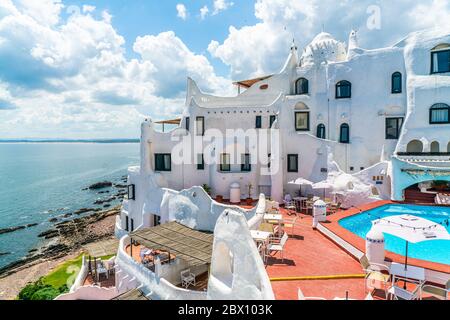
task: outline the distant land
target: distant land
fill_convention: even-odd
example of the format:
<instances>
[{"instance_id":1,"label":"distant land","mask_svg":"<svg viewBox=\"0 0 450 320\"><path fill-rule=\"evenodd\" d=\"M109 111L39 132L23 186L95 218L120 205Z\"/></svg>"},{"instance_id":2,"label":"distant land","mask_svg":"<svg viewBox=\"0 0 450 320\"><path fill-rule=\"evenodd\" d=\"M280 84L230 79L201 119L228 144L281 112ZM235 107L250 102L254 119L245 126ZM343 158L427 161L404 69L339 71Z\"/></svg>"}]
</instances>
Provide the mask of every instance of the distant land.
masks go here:
<instances>
[{"instance_id":1,"label":"distant land","mask_svg":"<svg viewBox=\"0 0 450 320\"><path fill-rule=\"evenodd\" d=\"M138 143L141 141L138 139L0 139L0 143Z\"/></svg>"}]
</instances>

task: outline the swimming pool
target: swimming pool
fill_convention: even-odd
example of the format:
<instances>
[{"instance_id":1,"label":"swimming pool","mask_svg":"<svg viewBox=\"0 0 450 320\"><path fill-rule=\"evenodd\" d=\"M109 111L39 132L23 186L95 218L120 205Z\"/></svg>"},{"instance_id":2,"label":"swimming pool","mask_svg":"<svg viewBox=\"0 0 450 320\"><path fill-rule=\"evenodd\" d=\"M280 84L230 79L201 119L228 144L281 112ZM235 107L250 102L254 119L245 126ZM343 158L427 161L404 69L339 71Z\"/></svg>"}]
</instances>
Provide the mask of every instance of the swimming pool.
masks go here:
<instances>
[{"instance_id":1,"label":"swimming pool","mask_svg":"<svg viewBox=\"0 0 450 320\"><path fill-rule=\"evenodd\" d=\"M372 221L382 218L399 215L409 214L440 223L450 218L450 208L446 207L424 206L392 204L383 206L340 220L339 225L344 228L364 239L372 226ZM412 258L450 265L450 240L435 240L414 244L410 244L408 256ZM405 240L396 237L388 234L384 234L385 238L385 246L386 250L402 255L405 253ZM447 231L450 231L450 227L445 225Z\"/></svg>"}]
</instances>

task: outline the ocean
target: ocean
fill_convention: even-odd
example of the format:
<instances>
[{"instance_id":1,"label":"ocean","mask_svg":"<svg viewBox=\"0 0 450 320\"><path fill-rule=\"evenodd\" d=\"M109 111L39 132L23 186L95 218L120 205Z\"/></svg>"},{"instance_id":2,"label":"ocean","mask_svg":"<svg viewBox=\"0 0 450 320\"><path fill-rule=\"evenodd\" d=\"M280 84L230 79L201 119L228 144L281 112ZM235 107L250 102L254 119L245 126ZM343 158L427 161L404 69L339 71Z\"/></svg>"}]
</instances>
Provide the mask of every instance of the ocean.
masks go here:
<instances>
[{"instance_id":1,"label":"ocean","mask_svg":"<svg viewBox=\"0 0 450 320\"><path fill-rule=\"evenodd\" d=\"M0 234L0 268L26 256L30 250L37 248L43 243L37 236L42 232L52 228L53 223L49 221L53 218L57 218L59 222L79 217L64 218L64 216L82 208L102 208L104 205L94 205L95 200L104 200L114 194L114 188L110 188L110 194L99 194L100 190L83 190L92 184L102 181L108 181L125 184L121 181L127 173L127 167L139 165L139 143L0 143L0 229L34 224L38 225L10 233ZM120 203L118 199L110 204L114 206Z\"/></svg>"}]
</instances>

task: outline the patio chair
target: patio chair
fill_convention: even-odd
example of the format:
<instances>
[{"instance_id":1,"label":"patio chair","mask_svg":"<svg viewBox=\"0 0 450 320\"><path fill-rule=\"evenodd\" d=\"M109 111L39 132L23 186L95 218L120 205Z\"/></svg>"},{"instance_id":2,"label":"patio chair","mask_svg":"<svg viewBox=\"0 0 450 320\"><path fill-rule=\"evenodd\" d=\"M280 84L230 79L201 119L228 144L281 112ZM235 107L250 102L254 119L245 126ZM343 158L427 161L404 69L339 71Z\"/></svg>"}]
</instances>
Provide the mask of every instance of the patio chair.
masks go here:
<instances>
[{"instance_id":1,"label":"patio chair","mask_svg":"<svg viewBox=\"0 0 450 320\"><path fill-rule=\"evenodd\" d=\"M445 288L439 287L432 285L424 285L422 288L422 298L424 293L428 294L440 300L448 300L448 298L450 291L450 279L446 284Z\"/></svg>"},{"instance_id":2,"label":"patio chair","mask_svg":"<svg viewBox=\"0 0 450 320\"><path fill-rule=\"evenodd\" d=\"M297 208L295 203L296 202L292 200L290 201L284 201L284 206L287 211L288 211L288 215L296 214Z\"/></svg>"},{"instance_id":3,"label":"patio chair","mask_svg":"<svg viewBox=\"0 0 450 320\"><path fill-rule=\"evenodd\" d=\"M298 300L326 300L325 298L319 297L305 297L301 289L299 287L298 289Z\"/></svg>"},{"instance_id":4,"label":"patio chair","mask_svg":"<svg viewBox=\"0 0 450 320\"><path fill-rule=\"evenodd\" d=\"M420 296L421 286L419 285L411 292L405 289L401 288L397 286L392 286L388 291L388 296L393 300L420 300L421 298Z\"/></svg>"},{"instance_id":5,"label":"patio chair","mask_svg":"<svg viewBox=\"0 0 450 320\"><path fill-rule=\"evenodd\" d=\"M327 214L334 214L340 210L342 205L342 203L340 202L336 203L338 204L333 204L329 207L327 209Z\"/></svg>"},{"instance_id":6,"label":"patio chair","mask_svg":"<svg viewBox=\"0 0 450 320\"><path fill-rule=\"evenodd\" d=\"M266 262L266 249L264 245L265 244L260 243L258 246L258 251L264 263Z\"/></svg>"},{"instance_id":7,"label":"patio chair","mask_svg":"<svg viewBox=\"0 0 450 320\"><path fill-rule=\"evenodd\" d=\"M191 286L195 286L196 284L196 278L194 274L193 273L192 274L190 269L186 269L180 273L181 279L181 283L183 288L187 289Z\"/></svg>"},{"instance_id":8,"label":"patio chair","mask_svg":"<svg viewBox=\"0 0 450 320\"><path fill-rule=\"evenodd\" d=\"M368 293L369 283L370 283L372 288L376 288L375 285L377 283L381 283L383 287L385 294L387 300L388 296L388 285L391 281L391 276L389 272L389 267L382 264L370 263L366 255L365 255L360 259L360 263L365 273L365 292Z\"/></svg>"},{"instance_id":9,"label":"patio chair","mask_svg":"<svg viewBox=\"0 0 450 320\"><path fill-rule=\"evenodd\" d=\"M269 253L269 254L273 252L277 253L280 252L281 254L282 262L284 262L284 248L286 243L288 239L289 238L287 233L283 233L285 234L280 238L272 237L268 246L267 249Z\"/></svg>"},{"instance_id":10,"label":"patio chair","mask_svg":"<svg viewBox=\"0 0 450 320\"><path fill-rule=\"evenodd\" d=\"M285 219L282 224L283 229L290 228L291 234L292 235L294 235L294 230L298 219L296 216L295 218L290 220L291 219Z\"/></svg>"}]
</instances>

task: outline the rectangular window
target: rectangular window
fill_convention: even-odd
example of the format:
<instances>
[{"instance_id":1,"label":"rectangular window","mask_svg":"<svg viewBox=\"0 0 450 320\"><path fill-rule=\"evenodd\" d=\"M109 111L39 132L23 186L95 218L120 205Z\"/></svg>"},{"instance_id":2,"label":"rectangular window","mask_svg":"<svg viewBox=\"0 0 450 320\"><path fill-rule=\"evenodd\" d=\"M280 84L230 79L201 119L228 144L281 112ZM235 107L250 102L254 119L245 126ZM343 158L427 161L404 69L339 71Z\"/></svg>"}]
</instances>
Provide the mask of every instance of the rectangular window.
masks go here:
<instances>
[{"instance_id":1,"label":"rectangular window","mask_svg":"<svg viewBox=\"0 0 450 320\"><path fill-rule=\"evenodd\" d=\"M432 52L432 61L431 65L432 65L431 69L432 69L431 73L433 74L438 73L445 73L450 72L450 50L442 50L444 51Z\"/></svg>"},{"instance_id":2,"label":"rectangular window","mask_svg":"<svg viewBox=\"0 0 450 320\"><path fill-rule=\"evenodd\" d=\"M160 216L154 215L153 218L153 226L159 226L161 223L161 218Z\"/></svg>"},{"instance_id":3,"label":"rectangular window","mask_svg":"<svg viewBox=\"0 0 450 320\"><path fill-rule=\"evenodd\" d=\"M271 166L271 154L268 154L268 167L270 170Z\"/></svg>"},{"instance_id":4,"label":"rectangular window","mask_svg":"<svg viewBox=\"0 0 450 320\"><path fill-rule=\"evenodd\" d=\"M289 154L288 157L288 172L298 172L298 155L296 154Z\"/></svg>"},{"instance_id":5,"label":"rectangular window","mask_svg":"<svg viewBox=\"0 0 450 320\"><path fill-rule=\"evenodd\" d=\"M197 170L203 170L205 169L204 158L204 154L197 154Z\"/></svg>"},{"instance_id":6,"label":"rectangular window","mask_svg":"<svg viewBox=\"0 0 450 320\"><path fill-rule=\"evenodd\" d=\"M261 129L262 127L262 116L256 116L256 129Z\"/></svg>"},{"instance_id":7,"label":"rectangular window","mask_svg":"<svg viewBox=\"0 0 450 320\"><path fill-rule=\"evenodd\" d=\"M129 185L128 186L128 199L131 200L135 200L135 185L133 184Z\"/></svg>"},{"instance_id":8,"label":"rectangular window","mask_svg":"<svg viewBox=\"0 0 450 320\"><path fill-rule=\"evenodd\" d=\"M220 171L224 172L228 172L231 171L231 167L230 154L222 154L221 157L220 167Z\"/></svg>"},{"instance_id":9,"label":"rectangular window","mask_svg":"<svg viewBox=\"0 0 450 320\"><path fill-rule=\"evenodd\" d=\"M295 115L295 125L296 131L309 131L310 129L310 123L309 112L296 112Z\"/></svg>"},{"instance_id":10,"label":"rectangular window","mask_svg":"<svg viewBox=\"0 0 450 320\"><path fill-rule=\"evenodd\" d=\"M134 230L134 219L130 219L131 221L131 230L129 231L133 232Z\"/></svg>"},{"instance_id":11,"label":"rectangular window","mask_svg":"<svg viewBox=\"0 0 450 320\"><path fill-rule=\"evenodd\" d=\"M155 171L171 171L171 154L155 154Z\"/></svg>"},{"instance_id":12,"label":"rectangular window","mask_svg":"<svg viewBox=\"0 0 450 320\"><path fill-rule=\"evenodd\" d=\"M386 118L386 139L389 140L394 140L399 139L404 118L400 117L398 118Z\"/></svg>"},{"instance_id":13,"label":"rectangular window","mask_svg":"<svg viewBox=\"0 0 450 320\"><path fill-rule=\"evenodd\" d=\"M448 105L444 104L436 104L431 107L430 112L430 124L445 124L450 123L450 108Z\"/></svg>"},{"instance_id":14,"label":"rectangular window","mask_svg":"<svg viewBox=\"0 0 450 320\"><path fill-rule=\"evenodd\" d=\"M270 115L270 123L269 128L272 128L273 123L276 121L277 117L276 115L272 115L271 117Z\"/></svg>"},{"instance_id":15,"label":"rectangular window","mask_svg":"<svg viewBox=\"0 0 450 320\"><path fill-rule=\"evenodd\" d=\"M244 154L242 155L241 170L243 172L251 172L251 158L250 154Z\"/></svg>"},{"instance_id":16,"label":"rectangular window","mask_svg":"<svg viewBox=\"0 0 450 320\"><path fill-rule=\"evenodd\" d=\"M129 231L129 218L127 215L125 218L125 230L128 231Z\"/></svg>"},{"instance_id":17,"label":"rectangular window","mask_svg":"<svg viewBox=\"0 0 450 320\"><path fill-rule=\"evenodd\" d=\"M186 117L186 122L185 124L186 128L185 126L186 131L188 131L189 133L190 129L190 117Z\"/></svg>"},{"instance_id":18,"label":"rectangular window","mask_svg":"<svg viewBox=\"0 0 450 320\"><path fill-rule=\"evenodd\" d=\"M196 120L196 135L199 136L204 136L205 132L205 118L203 117L197 117Z\"/></svg>"}]
</instances>

